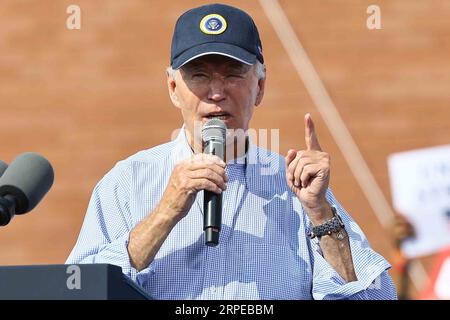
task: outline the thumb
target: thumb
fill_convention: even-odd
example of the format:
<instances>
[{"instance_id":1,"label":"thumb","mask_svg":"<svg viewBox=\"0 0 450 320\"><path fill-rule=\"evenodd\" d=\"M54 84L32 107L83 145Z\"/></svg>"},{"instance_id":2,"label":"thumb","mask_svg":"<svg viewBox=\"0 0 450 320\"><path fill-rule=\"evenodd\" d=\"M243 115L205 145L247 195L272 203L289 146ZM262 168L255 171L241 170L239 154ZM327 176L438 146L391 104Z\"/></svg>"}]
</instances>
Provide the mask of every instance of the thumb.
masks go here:
<instances>
[{"instance_id":1,"label":"thumb","mask_svg":"<svg viewBox=\"0 0 450 320\"><path fill-rule=\"evenodd\" d=\"M308 113L307 113L304 118L305 130L305 141L307 150L315 150L322 151L316 133L314 124L310 114Z\"/></svg>"}]
</instances>

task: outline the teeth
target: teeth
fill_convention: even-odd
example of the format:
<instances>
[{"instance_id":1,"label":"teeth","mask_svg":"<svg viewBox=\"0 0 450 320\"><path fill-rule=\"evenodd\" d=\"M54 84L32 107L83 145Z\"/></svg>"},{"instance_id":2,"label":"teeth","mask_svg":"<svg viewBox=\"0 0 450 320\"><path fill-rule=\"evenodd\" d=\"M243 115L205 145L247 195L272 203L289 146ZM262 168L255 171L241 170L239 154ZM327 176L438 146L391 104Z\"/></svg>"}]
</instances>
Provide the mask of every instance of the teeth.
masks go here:
<instances>
[{"instance_id":1,"label":"teeth","mask_svg":"<svg viewBox=\"0 0 450 320\"><path fill-rule=\"evenodd\" d=\"M221 114L219 115L209 115L208 118L218 118L222 120L228 117L228 114Z\"/></svg>"}]
</instances>

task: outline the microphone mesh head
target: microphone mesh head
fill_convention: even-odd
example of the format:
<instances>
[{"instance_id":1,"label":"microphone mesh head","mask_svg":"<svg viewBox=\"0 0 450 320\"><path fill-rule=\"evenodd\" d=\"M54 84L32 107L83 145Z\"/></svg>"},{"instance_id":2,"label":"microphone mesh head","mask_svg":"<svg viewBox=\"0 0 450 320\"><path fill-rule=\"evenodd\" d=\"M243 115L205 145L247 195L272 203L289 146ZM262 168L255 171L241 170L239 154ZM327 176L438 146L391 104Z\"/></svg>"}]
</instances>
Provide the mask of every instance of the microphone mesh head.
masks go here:
<instances>
[{"instance_id":1,"label":"microphone mesh head","mask_svg":"<svg viewBox=\"0 0 450 320\"><path fill-rule=\"evenodd\" d=\"M206 142L212 140L220 141L225 142L227 128L224 122L218 118L214 118L209 120L203 125L202 130L202 138L204 142Z\"/></svg>"},{"instance_id":2,"label":"microphone mesh head","mask_svg":"<svg viewBox=\"0 0 450 320\"><path fill-rule=\"evenodd\" d=\"M2 176L4 172L8 167L8 165L4 162L1 160L0 161L0 177Z\"/></svg>"},{"instance_id":3,"label":"microphone mesh head","mask_svg":"<svg viewBox=\"0 0 450 320\"><path fill-rule=\"evenodd\" d=\"M37 153L27 152L16 157L11 163L0 179L0 197L9 194L16 198L17 205L15 214L23 214L32 210L40 201L52 186L54 179L54 171L49 161Z\"/></svg>"}]
</instances>

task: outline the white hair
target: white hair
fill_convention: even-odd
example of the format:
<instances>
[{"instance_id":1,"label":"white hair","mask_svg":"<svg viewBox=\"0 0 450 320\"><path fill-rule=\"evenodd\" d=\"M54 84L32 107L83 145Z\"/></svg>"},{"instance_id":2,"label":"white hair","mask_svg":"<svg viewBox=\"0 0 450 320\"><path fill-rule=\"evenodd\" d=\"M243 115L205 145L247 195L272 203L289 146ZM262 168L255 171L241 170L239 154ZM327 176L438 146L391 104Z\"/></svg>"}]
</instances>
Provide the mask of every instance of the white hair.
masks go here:
<instances>
[{"instance_id":1,"label":"white hair","mask_svg":"<svg viewBox=\"0 0 450 320\"><path fill-rule=\"evenodd\" d=\"M266 68L264 64L262 64L258 59L255 64L255 75L257 76L258 80L265 78L266 74ZM170 78L175 79L176 70L175 70L170 66L168 67L167 67L166 71Z\"/></svg>"},{"instance_id":2,"label":"white hair","mask_svg":"<svg viewBox=\"0 0 450 320\"><path fill-rule=\"evenodd\" d=\"M258 79L262 79L266 77L266 66L263 64L258 60L257 59L255 69L255 73Z\"/></svg>"}]
</instances>

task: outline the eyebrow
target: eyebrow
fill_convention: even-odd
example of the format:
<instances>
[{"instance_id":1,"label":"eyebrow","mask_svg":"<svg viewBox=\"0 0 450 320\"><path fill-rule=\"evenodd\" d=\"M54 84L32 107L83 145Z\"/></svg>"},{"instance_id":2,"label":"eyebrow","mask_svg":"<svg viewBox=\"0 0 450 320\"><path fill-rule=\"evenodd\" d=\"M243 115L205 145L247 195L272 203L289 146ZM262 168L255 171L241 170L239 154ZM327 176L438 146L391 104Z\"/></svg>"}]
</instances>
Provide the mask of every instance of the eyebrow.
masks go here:
<instances>
[{"instance_id":1,"label":"eyebrow","mask_svg":"<svg viewBox=\"0 0 450 320\"><path fill-rule=\"evenodd\" d=\"M247 72L250 68L252 66L238 62L234 64L233 64L228 67L228 69L237 70L242 71L240 70Z\"/></svg>"},{"instance_id":2,"label":"eyebrow","mask_svg":"<svg viewBox=\"0 0 450 320\"><path fill-rule=\"evenodd\" d=\"M194 70L199 69L203 67L205 67L206 66L202 63L191 63L187 64L181 67L182 70Z\"/></svg>"}]
</instances>

